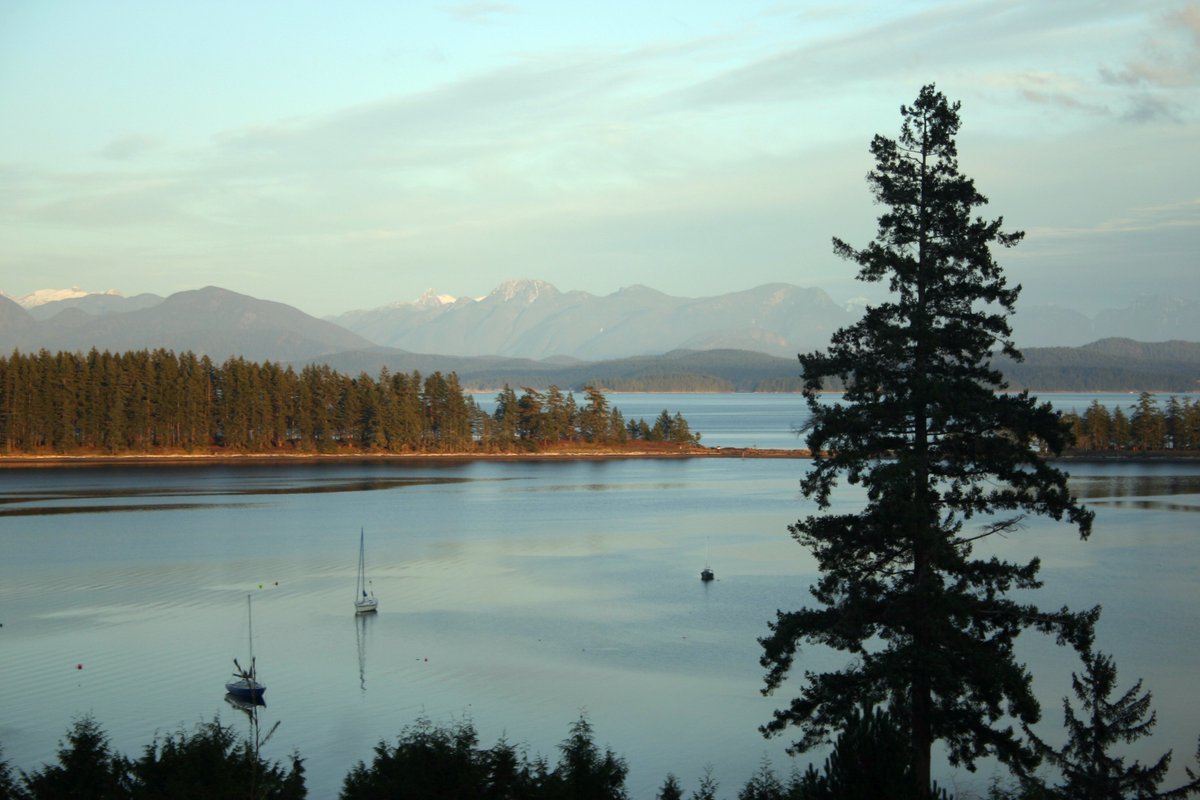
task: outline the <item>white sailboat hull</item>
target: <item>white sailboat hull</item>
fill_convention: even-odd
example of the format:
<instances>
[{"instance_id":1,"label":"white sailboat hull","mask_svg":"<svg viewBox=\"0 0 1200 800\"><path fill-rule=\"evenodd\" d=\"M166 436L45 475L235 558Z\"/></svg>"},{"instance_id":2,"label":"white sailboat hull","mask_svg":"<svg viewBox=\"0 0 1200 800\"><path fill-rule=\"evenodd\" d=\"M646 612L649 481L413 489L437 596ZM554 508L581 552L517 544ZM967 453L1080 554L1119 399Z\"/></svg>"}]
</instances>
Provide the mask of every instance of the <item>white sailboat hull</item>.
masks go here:
<instances>
[{"instance_id":1,"label":"white sailboat hull","mask_svg":"<svg viewBox=\"0 0 1200 800\"><path fill-rule=\"evenodd\" d=\"M376 612L378 607L378 600L373 595L354 602L355 614L362 614Z\"/></svg>"}]
</instances>

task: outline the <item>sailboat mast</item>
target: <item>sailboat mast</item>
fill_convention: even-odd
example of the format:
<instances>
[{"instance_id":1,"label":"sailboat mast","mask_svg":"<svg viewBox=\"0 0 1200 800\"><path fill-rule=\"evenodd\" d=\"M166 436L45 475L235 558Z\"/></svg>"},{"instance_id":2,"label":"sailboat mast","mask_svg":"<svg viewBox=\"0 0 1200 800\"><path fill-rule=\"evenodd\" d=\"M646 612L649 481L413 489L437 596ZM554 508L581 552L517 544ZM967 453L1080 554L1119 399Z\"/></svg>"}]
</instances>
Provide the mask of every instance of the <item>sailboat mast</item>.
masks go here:
<instances>
[{"instance_id":1,"label":"sailboat mast","mask_svg":"<svg viewBox=\"0 0 1200 800\"><path fill-rule=\"evenodd\" d=\"M251 594L247 593L248 619L248 628L249 650L251 666L251 671L253 674L254 668L253 639L252 622Z\"/></svg>"}]
</instances>

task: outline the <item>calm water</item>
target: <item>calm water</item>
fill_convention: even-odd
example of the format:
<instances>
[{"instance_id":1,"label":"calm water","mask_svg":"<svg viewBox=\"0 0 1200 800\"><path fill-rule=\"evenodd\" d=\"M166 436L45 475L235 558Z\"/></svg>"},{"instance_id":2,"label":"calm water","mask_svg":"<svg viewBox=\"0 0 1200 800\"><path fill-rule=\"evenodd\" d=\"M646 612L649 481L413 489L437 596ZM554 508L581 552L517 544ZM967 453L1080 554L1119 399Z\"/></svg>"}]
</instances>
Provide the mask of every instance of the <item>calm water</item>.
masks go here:
<instances>
[{"instance_id":1,"label":"calm water","mask_svg":"<svg viewBox=\"0 0 1200 800\"><path fill-rule=\"evenodd\" d=\"M694 459L614 462L128 467L0 471L0 737L5 759L26 770L47 762L74 715L92 713L124 753L134 755L156 735L214 718L245 724L222 698L232 659L247 654L246 593L253 594L255 652L268 692L263 724L282 723L265 751L277 759L296 749L305 759L311 797L333 797L352 765L423 714L438 723L470 718L489 748L501 735L553 760L571 722L586 711L600 742L628 758L632 796L649 798L670 770L691 790L708 764L731 798L766 755L782 773L792 765L780 741L761 739L756 730L791 694L763 699L756 640L777 608L799 608L815 573L808 555L787 535L786 526L812 509L796 492L804 460ZM990 546L1004 557L1042 556L1046 586L1037 597L1045 607L1104 605L1099 647L1116 655L1123 689L1140 676L1153 691L1160 725L1143 758L1174 747L1178 773L1194 751L1200 700L1194 688L1200 662L1199 516L1200 464L1077 465L1070 465L1077 489L1099 512L1093 540L1082 544L1069 529L1040 522ZM629 418L680 409L708 444L788 447L805 415L797 396L629 395L613 398ZM1061 741L1059 701L1077 664L1070 654L1030 634L1022 645L1045 709L1044 737ZM381 605L378 616L355 619L352 606L359 528L366 529L368 570ZM962 786L983 785L987 772L944 776ZM707 556L718 578L707 586L697 579ZM841 663L814 651L803 666Z\"/></svg>"}]
</instances>

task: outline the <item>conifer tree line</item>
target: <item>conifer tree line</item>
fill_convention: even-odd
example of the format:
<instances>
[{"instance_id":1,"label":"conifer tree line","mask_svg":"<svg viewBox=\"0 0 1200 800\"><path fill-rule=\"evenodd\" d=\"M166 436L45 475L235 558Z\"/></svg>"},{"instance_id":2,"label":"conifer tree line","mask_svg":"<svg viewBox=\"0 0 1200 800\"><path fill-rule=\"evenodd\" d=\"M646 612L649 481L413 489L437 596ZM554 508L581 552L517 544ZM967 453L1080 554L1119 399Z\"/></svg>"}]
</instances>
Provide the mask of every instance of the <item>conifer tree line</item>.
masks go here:
<instances>
[{"instance_id":1,"label":"conifer tree line","mask_svg":"<svg viewBox=\"0 0 1200 800\"><path fill-rule=\"evenodd\" d=\"M1075 450L1200 450L1200 401L1172 396L1163 404L1159 404L1152 393L1142 391L1137 402L1129 407L1128 413L1117 406L1111 412L1098 401L1093 401L1082 414L1073 411L1063 415L1075 435Z\"/></svg>"},{"instance_id":2,"label":"conifer tree line","mask_svg":"<svg viewBox=\"0 0 1200 800\"><path fill-rule=\"evenodd\" d=\"M309 796L304 759L296 750L283 762L263 758L261 748L275 730L262 739L255 720L252 735L243 738L218 719L156 737L134 760L116 751L99 723L90 716L77 717L60 743L56 761L27 772L9 765L0 748L0 800L56 800L60 798L149 800L202 797L300 800ZM379 798L504 798L508 800L629 800L627 760L608 747L597 746L591 721L581 714L559 745L556 764L502 738L491 748L481 747L478 732L470 720L439 726L423 716L404 728L393 742L378 741L369 762L359 760L343 778L338 800L363 800ZM1115 698L1117 669L1111 657L1090 650L1081 654L1086 669L1071 676L1080 714L1063 698L1068 742L1056 749L1026 729L1026 733L1058 777L1026 772L1005 786L994 778L985 796L969 790L957 797L993 800L1163 800L1200 795L1200 777L1186 766L1187 781L1170 789L1161 788L1173 755L1169 751L1148 764L1128 763L1114 747L1148 736L1156 721L1149 692L1142 693L1141 680ZM759 800L914 800L903 722L891 713L878 708L851 712L822 766L793 764L784 776L766 759L735 795L722 792L710 765L704 769L689 795L673 772L667 774L652 798L659 800L716 800L723 797ZM933 786L933 800L955 800L947 790Z\"/></svg>"},{"instance_id":3,"label":"conifer tree line","mask_svg":"<svg viewBox=\"0 0 1200 800\"><path fill-rule=\"evenodd\" d=\"M106 453L207 451L214 448L232 452L316 452L459 453L520 451L567 443L620 444L632 439L686 442L697 441L683 416L665 411L652 423L625 419L597 387L585 387L583 404L577 404L574 395L553 386L544 392L527 388L519 395L507 385L497 398L496 410L489 415L464 391L456 374L391 373L385 368L374 378L365 373L352 378L323 365L307 365L298 370L269 362L260 364L236 357L217 365L206 356L160 349L114 353L92 350L86 354L43 351L0 358L0 452L7 454L96 452Z\"/></svg>"}]
</instances>

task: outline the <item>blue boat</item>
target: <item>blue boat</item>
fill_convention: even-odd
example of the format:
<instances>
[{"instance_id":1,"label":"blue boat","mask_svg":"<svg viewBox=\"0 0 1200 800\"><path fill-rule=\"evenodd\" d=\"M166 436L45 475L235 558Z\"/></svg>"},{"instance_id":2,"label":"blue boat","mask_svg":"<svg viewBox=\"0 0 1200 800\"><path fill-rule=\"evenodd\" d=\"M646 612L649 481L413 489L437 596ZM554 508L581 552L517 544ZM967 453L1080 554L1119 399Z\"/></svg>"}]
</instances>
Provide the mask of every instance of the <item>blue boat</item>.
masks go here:
<instances>
[{"instance_id":1,"label":"blue boat","mask_svg":"<svg viewBox=\"0 0 1200 800\"><path fill-rule=\"evenodd\" d=\"M251 602L251 597L248 593L247 600L250 660L248 669L244 669L235 657L233 660L236 670L233 674L233 680L226 682L225 687L227 694L235 700L253 704L265 704L264 697L266 686L257 680L255 658L253 654L253 640Z\"/></svg>"}]
</instances>

